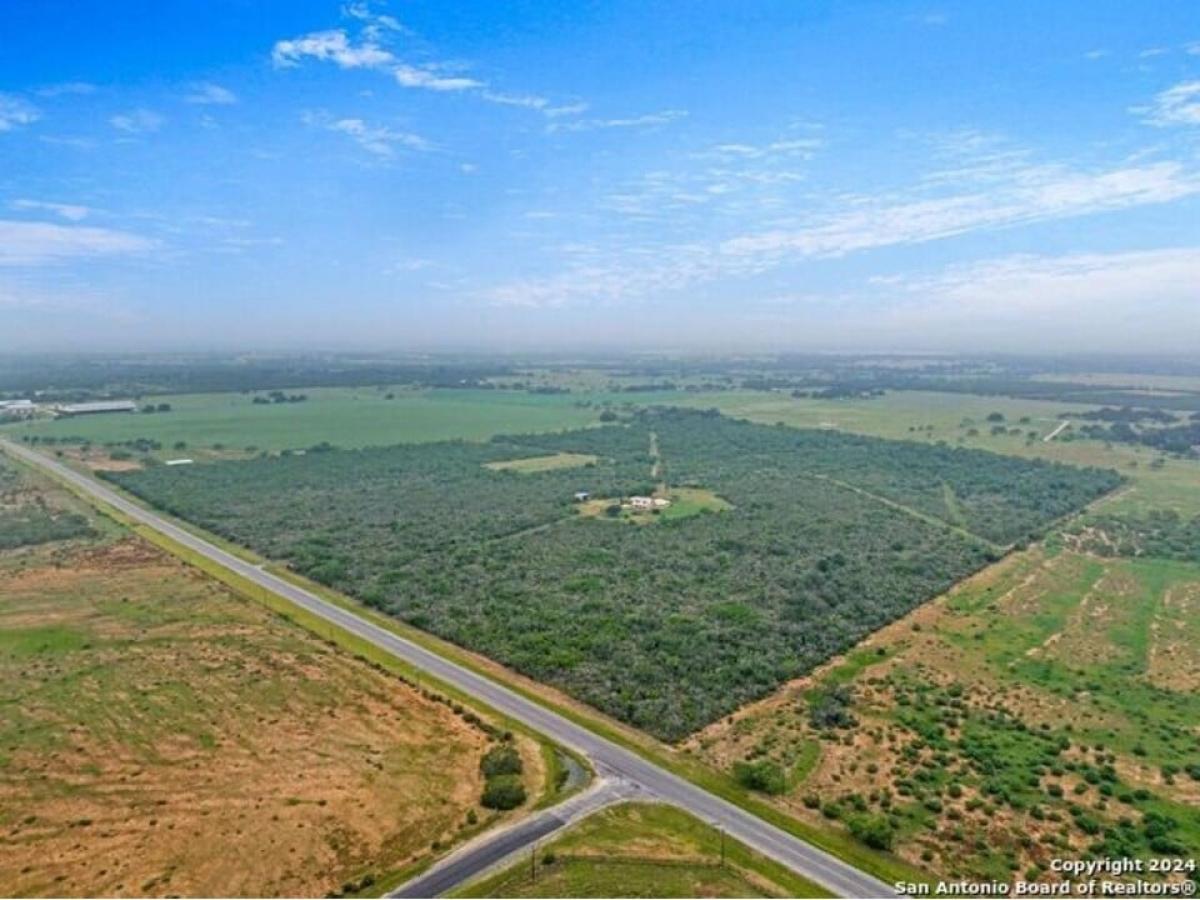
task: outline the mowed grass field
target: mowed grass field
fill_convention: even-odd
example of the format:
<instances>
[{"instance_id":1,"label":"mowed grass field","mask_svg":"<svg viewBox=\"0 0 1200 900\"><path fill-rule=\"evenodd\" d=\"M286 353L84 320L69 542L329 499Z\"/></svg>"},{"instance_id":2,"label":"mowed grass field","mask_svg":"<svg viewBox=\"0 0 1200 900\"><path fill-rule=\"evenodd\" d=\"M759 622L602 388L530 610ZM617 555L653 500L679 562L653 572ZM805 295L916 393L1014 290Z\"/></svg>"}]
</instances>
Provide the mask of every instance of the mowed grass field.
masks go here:
<instances>
[{"instance_id":1,"label":"mowed grass field","mask_svg":"<svg viewBox=\"0 0 1200 900\"><path fill-rule=\"evenodd\" d=\"M200 895L205 896L320 896L387 875L482 827L493 815L478 805L483 785L478 763L492 740L481 728L437 699L404 684L189 568L91 513L95 536L0 552L0 886L10 896ZM537 745L521 740L530 797L538 797L544 767ZM79 508L75 499L26 472L22 476L48 507Z\"/></svg>"},{"instance_id":2,"label":"mowed grass field","mask_svg":"<svg viewBox=\"0 0 1200 900\"><path fill-rule=\"evenodd\" d=\"M153 403L170 403L171 412L93 415L10 425L0 430L11 437L34 435L58 438L78 436L96 443L132 441L142 437L162 443L165 456L185 455L171 449L179 441L192 450L220 445L231 451L300 449L324 442L347 448L454 439L485 440L496 433L537 432L587 426L595 421L600 410L576 405L580 398L569 395L535 395L513 391L383 388L298 388L309 399L300 403L254 404L250 394L228 393L153 397Z\"/></svg>"},{"instance_id":3,"label":"mowed grass field","mask_svg":"<svg viewBox=\"0 0 1200 900\"><path fill-rule=\"evenodd\" d=\"M623 803L594 814L559 837L538 846L532 866L528 857L451 895L461 897L558 897L581 898L631 897L664 898L713 897L830 897L823 889L726 837L723 860L721 834L714 828L673 807L647 803Z\"/></svg>"}]
</instances>

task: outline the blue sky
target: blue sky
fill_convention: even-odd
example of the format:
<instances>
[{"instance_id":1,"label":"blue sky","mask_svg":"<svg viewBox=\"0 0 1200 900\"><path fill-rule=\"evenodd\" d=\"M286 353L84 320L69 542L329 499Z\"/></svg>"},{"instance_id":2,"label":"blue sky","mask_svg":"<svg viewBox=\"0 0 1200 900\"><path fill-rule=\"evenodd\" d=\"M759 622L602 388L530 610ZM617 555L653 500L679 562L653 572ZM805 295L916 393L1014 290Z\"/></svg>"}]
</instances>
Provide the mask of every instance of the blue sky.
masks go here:
<instances>
[{"instance_id":1,"label":"blue sky","mask_svg":"<svg viewBox=\"0 0 1200 900\"><path fill-rule=\"evenodd\" d=\"M0 60L0 349L412 348L437 347L567 350L584 347L653 349L1148 350L1195 352L1200 326L1200 5L1193 2L908 2L568 3L328 2L11 0L0 7L7 52Z\"/></svg>"}]
</instances>

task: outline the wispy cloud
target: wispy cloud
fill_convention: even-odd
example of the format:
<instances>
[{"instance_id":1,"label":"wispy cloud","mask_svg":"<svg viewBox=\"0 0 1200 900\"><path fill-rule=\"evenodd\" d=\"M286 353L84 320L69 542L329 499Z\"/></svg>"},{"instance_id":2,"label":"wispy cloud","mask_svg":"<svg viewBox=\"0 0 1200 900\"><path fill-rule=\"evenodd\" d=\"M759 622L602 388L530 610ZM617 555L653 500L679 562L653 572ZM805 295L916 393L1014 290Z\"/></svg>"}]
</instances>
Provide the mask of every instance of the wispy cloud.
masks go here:
<instances>
[{"instance_id":1,"label":"wispy cloud","mask_svg":"<svg viewBox=\"0 0 1200 900\"><path fill-rule=\"evenodd\" d=\"M12 220L0 220L0 266L38 266L69 262L74 260L146 253L156 246L156 241L131 233L117 230L84 226L67 226L47 223Z\"/></svg>"},{"instance_id":2,"label":"wispy cloud","mask_svg":"<svg viewBox=\"0 0 1200 900\"><path fill-rule=\"evenodd\" d=\"M716 145L700 156L710 156L726 160L742 159L747 160L757 160L783 156L810 157L825 144L821 139L807 138L775 141L764 145L755 145L740 143L728 143Z\"/></svg>"},{"instance_id":3,"label":"wispy cloud","mask_svg":"<svg viewBox=\"0 0 1200 900\"><path fill-rule=\"evenodd\" d=\"M395 57L391 52L369 41L355 46L344 30L336 29L310 33L297 38L277 41L272 52L272 59L277 67L291 67L297 65L305 58L332 62L344 69L365 68L376 68L395 62Z\"/></svg>"},{"instance_id":4,"label":"wispy cloud","mask_svg":"<svg viewBox=\"0 0 1200 900\"><path fill-rule=\"evenodd\" d=\"M189 93L184 98L186 103L201 105L231 105L237 103L237 97L232 91L222 86L208 82L198 82L191 85Z\"/></svg>"},{"instance_id":5,"label":"wispy cloud","mask_svg":"<svg viewBox=\"0 0 1200 900\"><path fill-rule=\"evenodd\" d=\"M395 34L412 35L395 17L377 13L365 2L352 2L343 8L343 16L361 23L356 37L341 28L314 32L295 38L277 41L272 50L273 62L280 68L294 67L306 59L333 63L344 69L363 69L387 72L401 87L445 93L469 92L491 103L538 111L550 118L580 114L588 107L578 102L556 104L547 98L533 94L492 90L487 82L464 73L463 64L442 62L414 62L400 57L388 45Z\"/></svg>"},{"instance_id":6,"label":"wispy cloud","mask_svg":"<svg viewBox=\"0 0 1200 900\"><path fill-rule=\"evenodd\" d=\"M601 129L624 128L650 128L669 124L687 116L687 110L669 109L662 111L630 117L602 119L598 118L584 119L568 122L553 122L547 126L547 131L568 131L577 132Z\"/></svg>"},{"instance_id":7,"label":"wispy cloud","mask_svg":"<svg viewBox=\"0 0 1200 900\"><path fill-rule=\"evenodd\" d=\"M845 210L814 217L808 224L797 228L745 235L725 241L720 249L728 254L789 258L833 257L876 247L926 242L971 232L1171 201L1200 192L1200 178L1174 160L1089 173L1076 172L1057 166L1033 166L1010 173L1008 182L986 191L923 198L866 196L844 199Z\"/></svg>"},{"instance_id":8,"label":"wispy cloud","mask_svg":"<svg viewBox=\"0 0 1200 900\"><path fill-rule=\"evenodd\" d=\"M404 87L446 92L482 89L485 83L475 79L445 71L444 65L416 65L400 62L393 52L381 46L372 37L356 44L343 29L310 33L300 38L279 41L275 45L271 56L278 67L293 67L305 58L332 62L344 69L384 69L390 71L397 83Z\"/></svg>"},{"instance_id":9,"label":"wispy cloud","mask_svg":"<svg viewBox=\"0 0 1200 900\"><path fill-rule=\"evenodd\" d=\"M367 124L362 118L333 118L324 113L306 113L303 118L306 124L324 128L347 136L354 140L361 148L374 155L383 158L390 158L394 156L397 148L419 151L427 151L433 149L433 145L423 137L408 132L398 131L385 126Z\"/></svg>"},{"instance_id":10,"label":"wispy cloud","mask_svg":"<svg viewBox=\"0 0 1200 900\"><path fill-rule=\"evenodd\" d=\"M589 108L587 103L577 102L556 105L547 98L535 95L523 94L509 94L485 90L480 95L487 101L498 104L535 110L550 118L555 118L582 114Z\"/></svg>"},{"instance_id":11,"label":"wispy cloud","mask_svg":"<svg viewBox=\"0 0 1200 900\"><path fill-rule=\"evenodd\" d=\"M11 203L12 209L34 211L46 211L51 212L67 220L75 222L80 221L87 217L92 211L89 207L76 204L66 204L53 202L37 201L26 199L17 199Z\"/></svg>"},{"instance_id":12,"label":"wispy cloud","mask_svg":"<svg viewBox=\"0 0 1200 900\"><path fill-rule=\"evenodd\" d=\"M515 279L482 292L484 301L500 305L553 306L664 297L705 284L760 276L773 270L814 260L842 257L879 248L917 244L969 234L1163 203L1200 193L1200 175L1177 161L1163 161L1082 172L1060 164L1034 165L1018 155L1017 160L972 172L971 165L963 165L949 178L918 179L911 188L869 195L806 195L807 213L789 217L789 226L737 234L748 222L762 220L765 205L779 199L771 192L757 200L758 206L739 199L729 206L726 193L713 194L711 189L735 187L732 177L711 184L682 182L673 172L651 173L636 192L604 196L601 206L653 223L656 239L616 240L582 258L564 258L562 270ZM689 222L701 236L717 225L729 236L709 239L684 239ZM689 207L697 211L691 216L681 216ZM709 169L698 177L712 177Z\"/></svg>"},{"instance_id":13,"label":"wispy cloud","mask_svg":"<svg viewBox=\"0 0 1200 900\"><path fill-rule=\"evenodd\" d=\"M398 65L393 72L396 81L402 86L410 88L422 88L437 91L448 92L470 90L484 87L484 83L471 78L459 75L446 74L433 67L426 66Z\"/></svg>"},{"instance_id":14,"label":"wispy cloud","mask_svg":"<svg viewBox=\"0 0 1200 900\"><path fill-rule=\"evenodd\" d=\"M389 31L402 32L408 31L399 21L391 15L376 13L367 2L354 2L346 4L343 8L343 14L363 23L363 33L368 39L377 40Z\"/></svg>"},{"instance_id":15,"label":"wispy cloud","mask_svg":"<svg viewBox=\"0 0 1200 900\"><path fill-rule=\"evenodd\" d=\"M875 326L865 321L861 325L895 333L920 334L925 339L958 341L973 338L979 345L1052 341L1054 335L1071 335L1073 340L1092 340L1099 349L1127 346L1127 341L1151 341L1174 348L1200 328L1200 305L1195 302L1194 285L1200 283L1200 247L1180 247L1145 251L1054 256L1024 254L952 266L933 276L900 276L876 280L877 294L888 302L884 311L871 304Z\"/></svg>"},{"instance_id":16,"label":"wispy cloud","mask_svg":"<svg viewBox=\"0 0 1200 900\"><path fill-rule=\"evenodd\" d=\"M109 120L111 126L117 130L133 134L141 134L157 132L162 126L165 120L161 115L145 108L140 108L112 116Z\"/></svg>"},{"instance_id":17,"label":"wispy cloud","mask_svg":"<svg viewBox=\"0 0 1200 900\"><path fill-rule=\"evenodd\" d=\"M1200 125L1200 79L1181 83L1159 93L1150 105L1132 108L1132 112L1144 116L1144 121L1157 126Z\"/></svg>"},{"instance_id":18,"label":"wispy cloud","mask_svg":"<svg viewBox=\"0 0 1200 900\"><path fill-rule=\"evenodd\" d=\"M38 109L23 99L12 94L0 93L0 132L7 132L19 127L31 124L41 117Z\"/></svg>"}]
</instances>

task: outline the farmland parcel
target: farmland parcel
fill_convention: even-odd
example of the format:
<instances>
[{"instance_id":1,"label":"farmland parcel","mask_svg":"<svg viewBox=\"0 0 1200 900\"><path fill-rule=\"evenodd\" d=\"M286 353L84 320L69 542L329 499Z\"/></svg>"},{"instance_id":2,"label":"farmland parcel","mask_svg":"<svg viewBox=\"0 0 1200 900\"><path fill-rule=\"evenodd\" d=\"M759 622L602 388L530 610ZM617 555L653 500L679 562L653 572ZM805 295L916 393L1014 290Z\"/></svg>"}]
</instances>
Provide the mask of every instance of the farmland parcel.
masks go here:
<instances>
[{"instance_id":1,"label":"farmland parcel","mask_svg":"<svg viewBox=\"0 0 1200 900\"><path fill-rule=\"evenodd\" d=\"M0 527L9 539L0 549L0 886L14 896L110 896L157 894L212 896L322 895L381 878L486 825L495 814L479 805L484 785L480 765L497 732L473 714L380 671L171 558L57 488L0 458ZM537 747L519 738L531 794L538 789Z\"/></svg>"},{"instance_id":2,"label":"farmland parcel","mask_svg":"<svg viewBox=\"0 0 1200 900\"><path fill-rule=\"evenodd\" d=\"M1118 484L1116 473L1000 457L981 452L745 423L710 413L667 410L643 413L620 425L555 434L496 438L486 444L451 443L346 451L111 474L114 480L155 504L456 643L477 650L662 738L677 739L818 664L994 559L1011 543L1020 542ZM620 511L623 497L703 489L723 503L692 506L694 514L635 521L620 515L582 516L571 499L581 488ZM517 470L494 463L567 453L596 458L580 467Z\"/></svg>"}]
</instances>

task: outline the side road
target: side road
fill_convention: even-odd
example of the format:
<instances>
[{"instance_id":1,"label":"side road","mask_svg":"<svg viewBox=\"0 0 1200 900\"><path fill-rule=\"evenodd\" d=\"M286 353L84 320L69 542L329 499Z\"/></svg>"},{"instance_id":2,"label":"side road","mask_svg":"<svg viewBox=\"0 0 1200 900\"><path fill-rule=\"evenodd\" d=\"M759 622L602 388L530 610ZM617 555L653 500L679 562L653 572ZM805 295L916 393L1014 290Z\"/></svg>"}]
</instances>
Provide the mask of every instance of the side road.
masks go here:
<instances>
[{"instance_id":1,"label":"side road","mask_svg":"<svg viewBox=\"0 0 1200 900\"><path fill-rule=\"evenodd\" d=\"M653 798L677 805L701 819L713 823L744 844L840 896L872 898L893 895L892 887L644 758L488 678L374 624L244 560L128 500L97 481L40 454L1 438L1 449L54 475L95 499L215 563L450 684L591 760L598 773L619 779Z\"/></svg>"},{"instance_id":2,"label":"side road","mask_svg":"<svg viewBox=\"0 0 1200 900\"><path fill-rule=\"evenodd\" d=\"M387 895L396 898L420 898L437 897L496 867L503 865L547 837L593 813L617 802L638 797L640 793L635 786L599 775L595 782L586 790L549 809L514 824L487 832L438 862L432 867Z\"/></svg>"}]
</instances>

